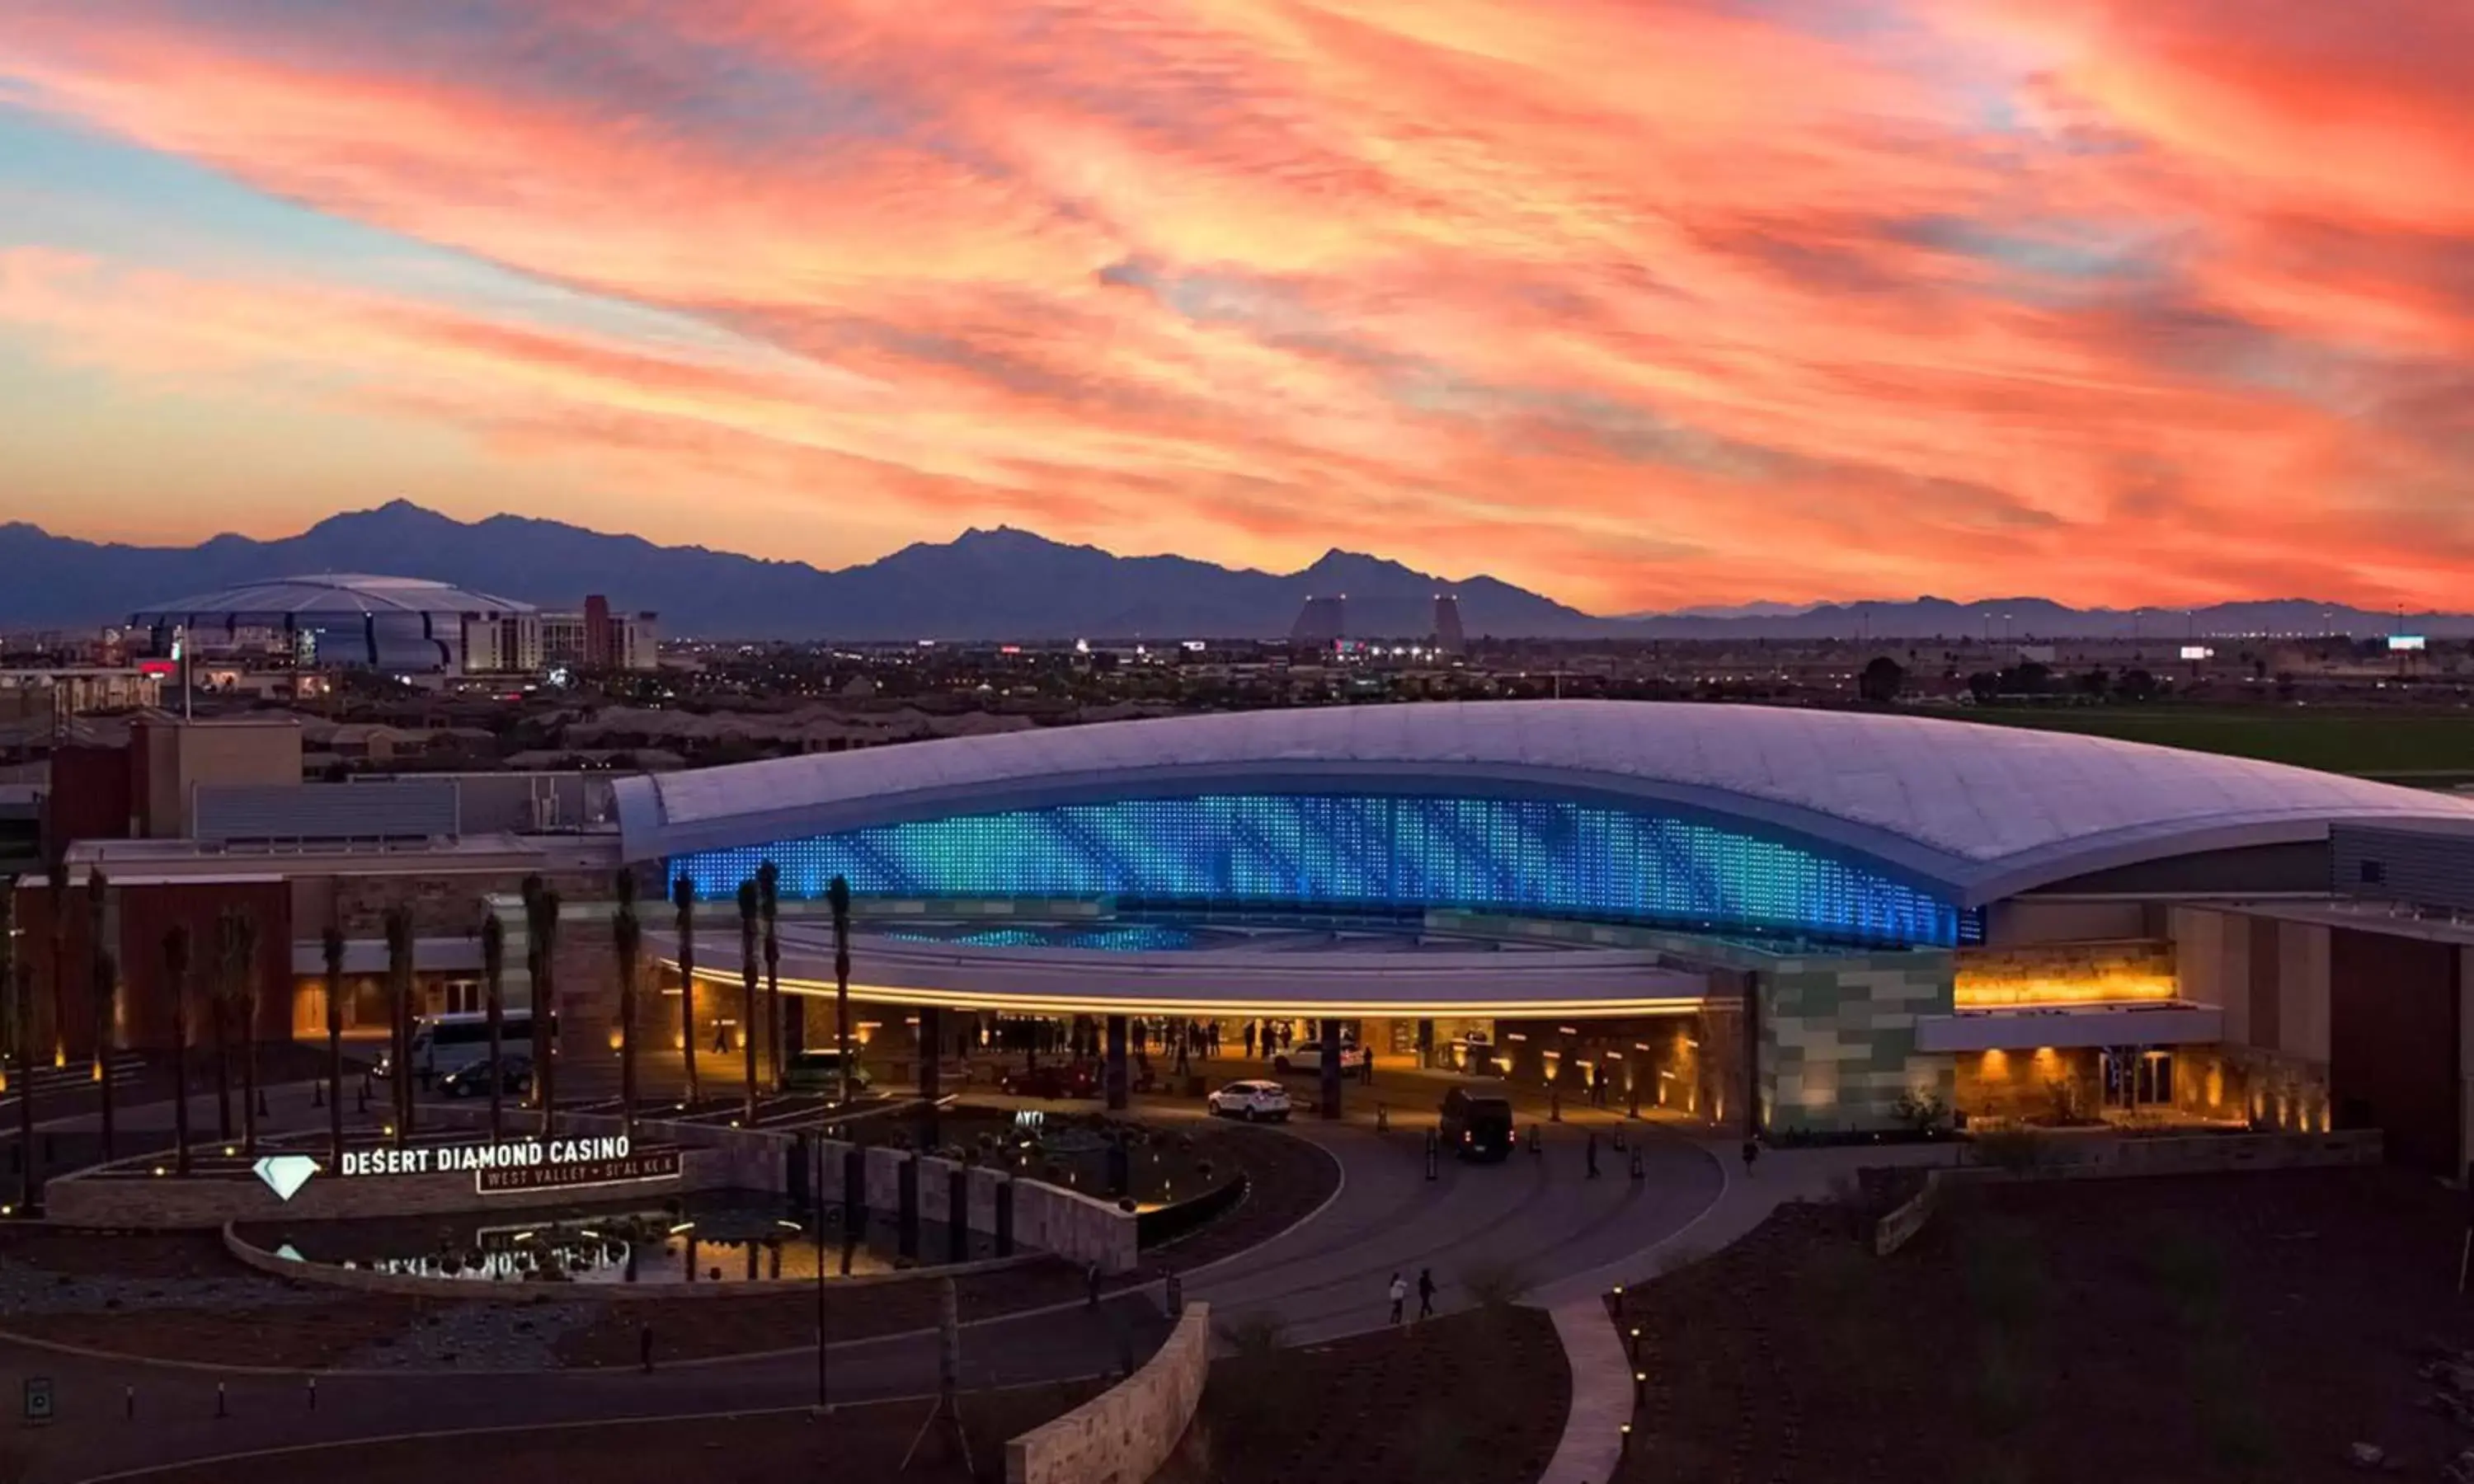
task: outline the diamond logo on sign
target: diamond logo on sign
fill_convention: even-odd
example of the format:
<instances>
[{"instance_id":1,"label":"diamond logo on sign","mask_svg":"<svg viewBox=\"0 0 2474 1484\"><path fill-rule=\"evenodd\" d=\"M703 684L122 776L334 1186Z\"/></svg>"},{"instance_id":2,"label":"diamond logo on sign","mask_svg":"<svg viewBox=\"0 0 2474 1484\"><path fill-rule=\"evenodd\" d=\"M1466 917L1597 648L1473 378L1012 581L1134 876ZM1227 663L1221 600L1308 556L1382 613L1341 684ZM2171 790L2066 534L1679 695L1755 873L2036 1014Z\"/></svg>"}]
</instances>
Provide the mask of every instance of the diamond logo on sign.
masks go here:
<instances>
[{"instance_id":1,"label":"diamond logo on sign","mask_svg":"<svg viewBox=\"0 0 2474 1484\"><path fill-rule=\"evenodd\" d=\"M288 1202L319 1168L316 1159L302 1155L277 1155L260 1158L253 1167L256 1176L283 1201Z\"/></svg>"}]
</instances>

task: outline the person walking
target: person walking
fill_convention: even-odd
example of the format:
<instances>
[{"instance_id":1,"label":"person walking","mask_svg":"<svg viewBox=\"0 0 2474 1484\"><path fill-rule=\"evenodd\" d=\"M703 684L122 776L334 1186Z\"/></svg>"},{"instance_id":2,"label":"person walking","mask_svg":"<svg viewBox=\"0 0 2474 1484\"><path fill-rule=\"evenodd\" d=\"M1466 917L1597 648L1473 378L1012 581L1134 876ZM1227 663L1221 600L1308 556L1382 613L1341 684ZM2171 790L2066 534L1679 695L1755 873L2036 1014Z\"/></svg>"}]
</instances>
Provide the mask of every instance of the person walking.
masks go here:
<instances>
[{"instance_id":1,"label":"person walking","mask_svg":"<svg viewBox=\"0 0 2474 1484\"><path fill-rule=\"evenodd\" d=\"M1390 1303L1390 1324L1396 1327L1402 1324L1408 1288L1400 1274L1395 1271L1390 1281L1388 1291Z\"/></svg>"},{"instance_id":2,"label":"person walking","mask_svg":"<svg viewBox=\"0 0 2474 1484\"><path fill-rule=\"evenodd\" d=\"M1417 1286L1419 1303L1418 1318L1420 1322L1435 1317L1434 1302L1437 1287L1429 1268L1421 1268Z\"/></svg>"},{"instance_id":3,"label":"person walking","mask_svg":"<svg viewBox=\"0 0 2474 1484\"><path fill-rule=\"evenodd\" d=\"M1246 1057L1249 1060L1255 1058L1256 1025L1254 1021L1249 1019L1244 1026L1244 1041Z\"/></svg>"},{"instance_id":4,"label":"person walking","mask_svg":"<svg viewBox=\"0 0 2474 1484\"><path fill-rule=\"evenodd\" d=\"M1600 1177L1598 1158L1598 1137L1594 1129L1588 1133L1585 1148L1586 1177L1594 1180Z\"/></svg>"},{"instance_id":5,"label":"person walking","mask_svg":"<svg viewBox=\"0 0 2474 1484\"><path fill-rule=\"evenodd\" d=\"M654 1335L652 1326L647 1322L640 1324L640 1361L643 1372L649 1375L653 1370Z\"/></svg>"},{"instance_id":6,"label":"person walking","mask_svg":"<svg viewBox=\"0 0 2474 1484\"><path fill-rule=\"evenodd\" d=\"M1086 1273L1087 1294L1087 1304L1090 1308L1096 1309L1101 1305L1102 1286L1102 1271L1099 1262L1093 1259L1087 1266Z\"/></svg>"},{"instance_id":7,"label":"person walking","mask_svg":"<svg viewBox=\"0 0 2474 1484\"><path fill-rule=\"evenodd\" d=\"M1742 1159L1747 1177L1753 1176L1757 1160L1759 1153L1759 1145L1757 1137L1748 1137L1744 1142L1742 1148Z\"/></svg>"}]
</instances>

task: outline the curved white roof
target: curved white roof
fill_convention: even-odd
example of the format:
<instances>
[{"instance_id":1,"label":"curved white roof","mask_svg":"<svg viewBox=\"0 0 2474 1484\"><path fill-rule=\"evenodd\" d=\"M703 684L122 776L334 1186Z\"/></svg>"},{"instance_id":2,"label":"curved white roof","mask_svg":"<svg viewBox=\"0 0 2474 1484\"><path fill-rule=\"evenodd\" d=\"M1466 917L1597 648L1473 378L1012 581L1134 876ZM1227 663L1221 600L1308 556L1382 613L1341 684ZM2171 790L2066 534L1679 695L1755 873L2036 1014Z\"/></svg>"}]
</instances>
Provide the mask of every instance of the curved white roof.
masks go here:
<instances>
[{"instance_id":1,"label":"curved white roof","mask_svg":"<svg viewBox=\"0 0 2474 1484\"><path fill-rule=\"evenodd\" d=\"M463 589L438 581L362 574L319 574L268 579L149 606L133 614L133 622L227 620L245 623L277 622L288 616L326 618L391 614L520 613L533 611L530 604Z\"/></svg>"},{"instance_id":2,"label":"curved white roof","mask_svg":"<svg viewBox=\"0 0 2474 1484\"><path fill-rule=\"evenodd\" d=\"M1245 788L1588 796L1737 817L1856 851L1954 889L1970 905L2084 872L2211 849L2321 840L2338 821L2419 821L2474 833L2474 801L2275 764L2060 732L1893 714L1698 704L1565 701L1414 704L1206 714L959 738L622 779L616 788L627 856L639 860L917 819L1103 799Z\"/></svg>"}]
</instances>

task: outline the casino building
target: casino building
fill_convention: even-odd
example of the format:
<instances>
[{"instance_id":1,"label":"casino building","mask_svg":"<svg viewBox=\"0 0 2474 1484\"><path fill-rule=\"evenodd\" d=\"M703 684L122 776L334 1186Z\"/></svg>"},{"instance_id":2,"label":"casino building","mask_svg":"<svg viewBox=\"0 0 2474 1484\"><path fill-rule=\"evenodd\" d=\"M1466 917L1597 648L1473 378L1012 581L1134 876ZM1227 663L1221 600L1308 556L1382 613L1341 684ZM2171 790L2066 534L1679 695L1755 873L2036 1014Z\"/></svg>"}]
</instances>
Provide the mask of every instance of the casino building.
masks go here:
<instances>
[{"instance_id":1,"label":"casino building","mask_svg":"<svg viewBox=\"0 0 2474 1484\"><path fill-rule=\"evenodd\" d=\"M495 909L520 929L512 881L528 869L554 875L570 904L562 954L604 939L606 879L622 864L696 885L697 1026L676 1025L676 932L657 891L643 893L672 1042L712 1037L706 1015L753 1023L741 1000L736 889L768 860L782 873L781 985L805 1007L787 1034L818 1045L830 1037L835 945L823 894L837 875L853 890L852 989L872 1060L924 1068L974 1048L1215 1027L1227 1056L1249 1027L1340 1025L1389 1057L1467 1065L1789 1137L1882 1130L1935 1105L1977 1120L2247 1122L2292 1128L2382 1126L2394 1159L2454 1170L2473 1146L2474 925L2474 799L2106 739L1891 714L1670 704L1544 702L1392 706L1213 714L962 738L617 780L608 824L560 835L470 829L449 799L381 850L317 835L319 807L293 806L285 841L88 842L72 858L153 885L216 873L291 904L293 1025L309 1025L322 902L367 903L400 879L456 922ZM562 1038L604 1057L617 989L608 968L561 969ZM330 786L360 795L352 827L381 836L375 785Z\"/></svg>"}]
</instances>

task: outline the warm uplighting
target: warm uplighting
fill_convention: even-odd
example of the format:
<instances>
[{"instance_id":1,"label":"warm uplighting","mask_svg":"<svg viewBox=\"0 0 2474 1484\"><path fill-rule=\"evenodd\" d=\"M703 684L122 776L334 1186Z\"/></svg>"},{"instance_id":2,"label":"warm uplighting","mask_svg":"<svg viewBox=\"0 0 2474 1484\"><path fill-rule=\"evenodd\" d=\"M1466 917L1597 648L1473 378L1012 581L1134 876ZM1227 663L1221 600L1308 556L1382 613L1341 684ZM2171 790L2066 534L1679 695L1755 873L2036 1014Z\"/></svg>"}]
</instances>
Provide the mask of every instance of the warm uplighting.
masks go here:
<instances>
[{"instance_id":1,"label":"warm uplighting","mask_svg":"<svg viewBox=\"0 0 2474 1484\"><path fill-rule=\"evenodd\" d=\"M65 1065L65 1052L64 1045L56 1044L55 1050L54 1065L55 1069L62 1069Z\"/></svg>"},{"instance_id":2,"label":"warm uplighting","mask_svg":"<svg viewBox=\"0 0 2474 1484\"><path fill-rule=\"evenodd\" d=\"M1954 985L1953 1003L1956 1008L2041 1008L2169 1001L2178 996L2178 982L2171 972L2121 970L2075 975L2006 976L1961 970Z\"/></svg>"},{"instance_id":3,"label":"warm uplighting","mask_svg":"<svg viewBox=\"0 0 2474 1484\"><path fill-rule=\"evenodd\" d=\"M222 1152L225 1157L232 1157L237 1154L237 1150L236 1146L229 1145L224 1146Z\"/></svg>"},{"instance_id":4,"label":"warm uplighting","mask_svg":"<svg viewBox=\"0 0 2474 1484\"><path fill-rule=\"evenodd\" d=\"M105 1067L103 1062L98 1058L91 1064L90 1072L90 1082L99 1085L105 1081Z\"/></svg>"},{"instance_id":5,"label":"warm uplighting","mask_svg":"<svg viewBox=\"0 0 2474 1484\"><path fill-rule=\"evenodd\" d=\"M165 1167L160 1165L155 1165L152 1170L152 1174L156 1177L162 1177L167 1173Z\"/></svg>"}]
</instances>

